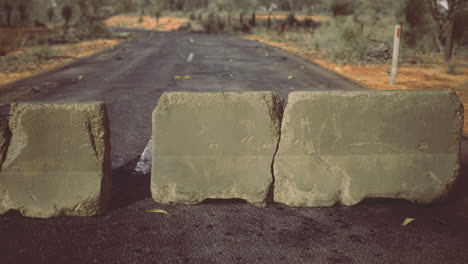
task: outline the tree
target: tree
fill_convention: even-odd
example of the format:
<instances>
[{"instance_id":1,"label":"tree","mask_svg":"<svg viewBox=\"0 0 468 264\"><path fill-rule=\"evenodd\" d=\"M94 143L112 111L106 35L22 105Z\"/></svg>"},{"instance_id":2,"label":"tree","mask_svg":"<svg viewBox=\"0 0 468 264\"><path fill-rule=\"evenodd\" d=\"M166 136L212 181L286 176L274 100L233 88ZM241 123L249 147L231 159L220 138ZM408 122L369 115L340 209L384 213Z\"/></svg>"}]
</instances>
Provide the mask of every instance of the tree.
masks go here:
<instances>
[{"instance_id":1,"label":"tree","mask_svg":"<svg viewBox=\"0 0 468 264\"><path fill-rule=\"evenodd\" d=\"M6 24L9 26L13 25L12 24L12 16L13 6L11 4L7 3L5 3L3 7L5 11L6 15Z\"/></svg>"},{"instance_id":2,"label":"tree","mask_svg":"<svg viewBox=\"0 0 468 264\"><path fill-rule=\"evenodd\" d=\"M119 4L120 6L120 10L126 12L134 12L135 10L135 6L132 0L120 0Z\"/></svg>"},{"instance_id":3,"label":"tree","mask_svg":"<svg viewBox=\"0 0 468 264\"><path fill-rule=\"evenodd\" d=\"M21 24L25 25L27 22L29 16L26 4L24 3L20 3L18 6L19 16Z\"/></svg>"},{"instance_id":4,"label":"tree","mask_svg":"<svg viewBox=\"0 0 468 264\"><path fill-rule=\"evenodd\" d=\"M159 20L161 16L161 11L160 9L156 9L155 13L154 13L156 20L156 26L159 26Z\"/></svg>"},{"instance_id":5,"label":"tree","mask_svg":"<svg viewBox=\"0 0 468 264\"><path fill-rule=\"evenodd\" d=\"M52 7L47 10L48 21L51 22L52 22L52 20L55 14L54 7L53 9Z\"/></svg>"},{"instance_id":6,"label":"tree","mask_svg":"<svg viewBox=\"0 0 468 264\"><path fill-rule=\"evenodd\" d=\"M65 25L68 26L73 13L73 10L71 6L67 5L65 5L62 9L62 16L65 20Z\"/></svg>"},{"instance_id":7,"label":"tree","mask_svg":"<svg viewBox=\"0 0 468 264\"><path fill-rule=\"evenodd\" d=\"M453 53L455 20L458 14L462 12L468 1L468 0L446 0L447 8L442 6L439 0L427 0L431 10L432 16L437 25L438 32L437 33L437 38L440 49L443 51L445 60L449 63Z\"/></svg>"},{"instance_id":8,"label":"tree","mask_svg":"<svg viewBox=\"0 0 468 264\"><path fill-rule=\"evenodd\" d=\"M90 16L89 18L89 22L92 24L94 24L97 19L98 19L103 8L107 4L107 0L88 0L89 12Z\"/></svg>"},{"instance_id":9,"label":"tree","mask_svg":"<svg viewBox=\"0 0 468 264\"><path fill-rule=\"evenodd\" d=\"M99 19L102 11L104 7L108 4L108 0L78 0L78 5L80 9L81 17L80 15L80 20L83 22L93 24Z\"/></svg>"}]
</instances>

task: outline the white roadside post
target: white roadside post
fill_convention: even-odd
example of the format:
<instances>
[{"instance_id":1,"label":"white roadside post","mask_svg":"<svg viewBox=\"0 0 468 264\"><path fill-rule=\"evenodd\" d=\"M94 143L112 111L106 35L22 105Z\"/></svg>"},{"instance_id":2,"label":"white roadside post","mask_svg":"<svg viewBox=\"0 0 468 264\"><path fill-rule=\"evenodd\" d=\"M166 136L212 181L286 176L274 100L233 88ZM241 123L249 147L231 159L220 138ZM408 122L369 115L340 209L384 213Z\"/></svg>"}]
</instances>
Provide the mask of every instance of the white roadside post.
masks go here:
<instances>
[{"instance_id":1,"label":"white roadside post","mask_svg":"<svg viewBox=\"0 0 468 264\"><path fill-rule=\"evenodd\" d=\"M398 64L399 49L401 34L401 25L397 24L395 28L395 32L393 50L392 66L391 73L391 85L395 85L396 83L396 79Z\"/></svg>"}]
</instances>

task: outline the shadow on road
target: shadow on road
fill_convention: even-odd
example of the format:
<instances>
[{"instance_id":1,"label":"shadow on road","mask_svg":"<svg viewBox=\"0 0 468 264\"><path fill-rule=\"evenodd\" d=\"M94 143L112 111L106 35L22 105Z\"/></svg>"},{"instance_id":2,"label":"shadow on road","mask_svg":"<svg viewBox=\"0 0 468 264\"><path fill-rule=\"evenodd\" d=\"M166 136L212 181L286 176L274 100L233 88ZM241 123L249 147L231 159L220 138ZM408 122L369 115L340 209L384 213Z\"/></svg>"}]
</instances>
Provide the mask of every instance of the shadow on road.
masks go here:
<instances>
[{"instance_id":1,"label":"shadow on road","mask_svg":"<svg viewBox=\"0 0 468 264\"><path fill-rule=\"evenodd\" d=\"M468 197L468 164L464 163L460 164L459 176L453 185L453 188L449 195L451 199L463 199L464 197Z\"/></svg>"},{"instance_id":2,"label":"shadow on road","mask_svg":"<svg viewBox=\"0 0 468 264\"><path fill-rule=\"evenodd\" d=\"M112 170L112 180L111 203L110 208L111 210L131 205L137 202L151 197L150 185L151 179L150 173L143 174L139 173L134 170L138 162L140 157L136 157L125 164ZM449 201L460 200L468 196L468 162L466 162L468 157L463 150L460 165L459 176L453 185L449 193ZM202 202L202 204L237 203L247 203L244 199L207 199ZM361 203L365 204L378 202L379 203L384 202L388 199L367 199L366 199ZM389 199L386 202L400 204L410 204L410 202L404 200L396 201L400 199Z\"/></svg>"},{"instance_id":3,"label":"shadow on road","mask_svg":"<svg viewBox=\"0 0 468 264\"><path fill-rule=\"evenodd\" d=\"M151 197L150 186L150 180L151 176L150 173L143 174L135 172L134 170L138 161L139 161L139 157L135 157L135 158L129 161L125 164L117 168L113 169L112 174L112 186L110 208L111 210L123 207L130 205L147 198Z\"/></svg>"}]
</instances>

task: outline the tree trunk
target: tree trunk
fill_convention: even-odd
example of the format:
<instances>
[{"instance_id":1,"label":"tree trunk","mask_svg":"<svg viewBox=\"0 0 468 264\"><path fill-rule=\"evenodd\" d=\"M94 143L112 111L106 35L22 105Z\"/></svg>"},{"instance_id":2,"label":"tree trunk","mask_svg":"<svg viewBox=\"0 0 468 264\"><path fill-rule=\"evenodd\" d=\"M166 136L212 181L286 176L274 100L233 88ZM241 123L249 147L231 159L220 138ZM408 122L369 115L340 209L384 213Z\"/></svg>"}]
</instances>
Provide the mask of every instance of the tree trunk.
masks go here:
<instances>
[{"instance_id":1,"label":"tree trunk","mask_svg":"<svg viewBox=\"0 0 468 264\"><path fill-rule=\"evenodd\" d=\"M454 36L453 32L454 26L454 22L452 19L450 22L449 20L446 29L446 33L444 47L444 57L446 62L448 62L451 60L453 52Z\"/></svg>"}]
</instances>

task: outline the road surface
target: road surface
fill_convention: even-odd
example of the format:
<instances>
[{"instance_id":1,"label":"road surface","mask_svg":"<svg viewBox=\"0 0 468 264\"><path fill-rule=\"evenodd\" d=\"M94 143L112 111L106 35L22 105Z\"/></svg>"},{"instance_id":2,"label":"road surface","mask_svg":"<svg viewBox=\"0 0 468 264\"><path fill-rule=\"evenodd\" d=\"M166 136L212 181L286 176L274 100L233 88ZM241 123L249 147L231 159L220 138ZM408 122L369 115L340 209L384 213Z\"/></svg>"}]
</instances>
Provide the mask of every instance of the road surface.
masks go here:
<instances>
[{"instance_id":1,"label":"road surface","mask_svg":"<svg viewBox=\"0 0 468 264\"><path fill-rule=\"evenodd\" d=\"M53 219L26 219L14 212L0 217L0 258L3 263L331 263L468 263L468 199L459 198L445 204L433 206L418 206L397 200L367 200L353 207L338 206L318 208L293 208L278 204L257 207L235 200L211 201L195 206L170 206L156 204L151 200L149 187L150 175L134 173L134 168L151 135L151 114L161 94L165 91L222 91L273 90L286 100L289 92L304 90L354 90L363 88L318 66L280 50L259 43L225 35L220 36L182 33L154 33L139 31L136 38L113 49L34 77L11 84L0 90L0 96L21 95L22 101L35 100L101 100L107 103L110 118L114 185L112 193L112 209L103 216L83 218L77 217L64 217ZM170 215L144 212L153 208L165 209ZM407 217L415 217L415 221L403 228L400 223ZM466 191L460 193L467 197L468 185L465 181L460 184ZM8 107L0 107L0 113L8 114ZM466 176L466 168L464 164L460 173Z\"/></svg>"}]
</instances>

